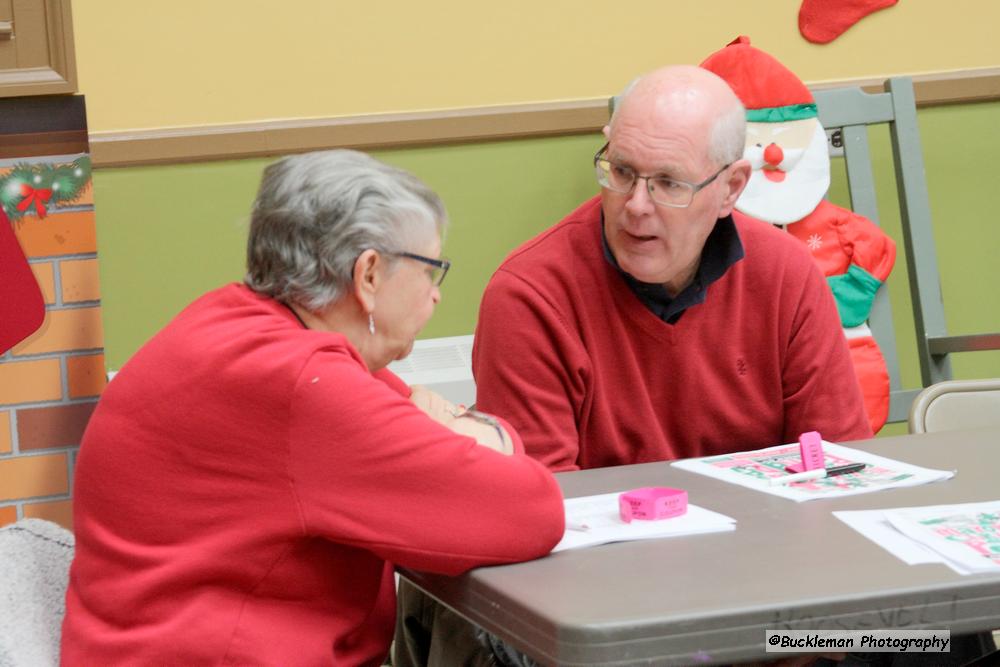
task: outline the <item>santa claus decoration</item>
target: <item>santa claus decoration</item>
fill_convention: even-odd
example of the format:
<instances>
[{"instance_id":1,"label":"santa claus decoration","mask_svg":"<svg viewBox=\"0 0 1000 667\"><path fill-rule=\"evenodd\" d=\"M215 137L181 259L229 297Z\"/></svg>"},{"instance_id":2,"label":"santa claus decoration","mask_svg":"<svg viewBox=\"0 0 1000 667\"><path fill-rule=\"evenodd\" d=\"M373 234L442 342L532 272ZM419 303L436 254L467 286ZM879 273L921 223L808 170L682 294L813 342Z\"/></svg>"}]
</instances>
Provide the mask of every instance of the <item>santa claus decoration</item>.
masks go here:
<instances>
[{"instance_id":1,"label":"santa claus decoration","mask_svg":"<svg viewBox=\"0 0 1000 667\"><path fill-rule=\"evenodd\" d=\"M896 245L874 222L823 199L830 185L830 164L825 131L819 121L814 97L800 79L772 56L750 45L750 39L742 36L707 58L701 65L727 81L747 108L747 135L744 158L750 161L753 173L735 208L740 212L781 227L804 243L827 279L836 302L873 431L877 432L884 424L888 415L889 383L885 362L867 324L874 297L894 266Z\"/></svg>"}]
</instances>

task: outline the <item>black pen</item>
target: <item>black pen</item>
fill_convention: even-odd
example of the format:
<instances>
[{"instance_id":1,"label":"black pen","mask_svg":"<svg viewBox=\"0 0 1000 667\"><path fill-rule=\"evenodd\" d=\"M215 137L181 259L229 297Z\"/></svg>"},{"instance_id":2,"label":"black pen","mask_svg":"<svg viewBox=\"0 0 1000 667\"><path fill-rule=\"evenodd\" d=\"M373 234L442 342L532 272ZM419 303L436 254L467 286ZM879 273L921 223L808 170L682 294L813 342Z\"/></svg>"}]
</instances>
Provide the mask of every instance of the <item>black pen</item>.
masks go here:
<instances>
[{"instance_id":1,"label":"black pen","mask_svg":"<svg viewBox=\"0 0 1000 667\"><path fill-rule=\"evenodd\" d=\"M852 473L861 471L868 465L864 463L851 463L843 465L824 468L818 468L803 472L797 471L791 468L785 469L792 474L779 477L770 478L769 483L771 486L809 480Z\"/></svg>"},{"instance_id":2,"label":"black pen","mask_svg":"<svg viewBox=\"0 0 1000 667\"><path fill-rule=\"evenodd\" d=\"M826 468L826 476L835 476L844 474L848 474L860 471L867 467L867 463L859 462L857 463L853 463L837 466Z\"/></svg>"},{"instance_id":3,"label":"black pen","mask_svg":"<svg viewBox=\"0 0 1000 667\"><path fill-rule=\"evenodd\" d=\"M826 474L823 476L832 476L857 472L867 467L866 463L857 462L838 466L834 466L825 468ZM790 473L799 473L803 472L789 466L786 466L785 470Z\"/></svg>"}]
</instances>

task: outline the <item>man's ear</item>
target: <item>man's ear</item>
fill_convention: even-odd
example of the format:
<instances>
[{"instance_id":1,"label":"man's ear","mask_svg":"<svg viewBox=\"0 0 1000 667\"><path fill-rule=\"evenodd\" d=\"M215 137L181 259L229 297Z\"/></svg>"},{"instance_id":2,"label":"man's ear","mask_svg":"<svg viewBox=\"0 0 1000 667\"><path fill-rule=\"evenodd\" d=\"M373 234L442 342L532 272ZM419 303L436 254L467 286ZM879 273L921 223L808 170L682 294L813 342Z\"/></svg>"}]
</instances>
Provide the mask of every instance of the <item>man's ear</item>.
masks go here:
<instances>
[{"instance_id":1,"label":"man's ear","mask_svg":"<svg viewBox=\"0 0 1000 667\"><path fill-rule=\"evenodd\" d=\"M375 249L368 249L361 253L355 262L353 272L353 289L355 297L366 314L371 313L375 306L375 297L381 282L385 261Z\"/></svg>"},{"instance_id":2,"label":"man's ear","mask_svg":"<svg viewBox=\"0 0 1000 667\"><path fill-rule=\"evenodd\" d=\"M724 217L731 214L736 202L748 183L752 169L748 160L740 159L733 163L721 177L723 179L724 196L718 217Z\"/></svg>"}]
</instances>

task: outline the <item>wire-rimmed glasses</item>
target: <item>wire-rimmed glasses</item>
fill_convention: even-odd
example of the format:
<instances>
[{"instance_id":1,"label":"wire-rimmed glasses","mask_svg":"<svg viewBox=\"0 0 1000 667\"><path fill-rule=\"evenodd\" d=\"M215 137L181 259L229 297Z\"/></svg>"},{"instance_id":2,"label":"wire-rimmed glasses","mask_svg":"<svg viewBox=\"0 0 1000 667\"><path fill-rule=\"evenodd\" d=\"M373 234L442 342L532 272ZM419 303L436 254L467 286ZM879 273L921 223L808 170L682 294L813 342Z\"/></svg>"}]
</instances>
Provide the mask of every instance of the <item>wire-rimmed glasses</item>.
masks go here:
<instances>
[{"instance_id":1,"label":"wire-rimmed glasses","mask_svg":"<svg viewBox=\"0 0 1000 667\"><path fill-rule=\"evenodd\" d=\"M687 208L691 203L696 193L710 184L732 164L725 165L711 176L699 183L692 183L670 178L664 175L654 175L646 176L640 175L631 167L611 161L605 154L610 144L606 143L594 156L594 164L598 182L601 186L622 194L631 192L638 180L645 180L650 198L654 203L664 206L678 208Z\"/></svg>"}]
</instances>

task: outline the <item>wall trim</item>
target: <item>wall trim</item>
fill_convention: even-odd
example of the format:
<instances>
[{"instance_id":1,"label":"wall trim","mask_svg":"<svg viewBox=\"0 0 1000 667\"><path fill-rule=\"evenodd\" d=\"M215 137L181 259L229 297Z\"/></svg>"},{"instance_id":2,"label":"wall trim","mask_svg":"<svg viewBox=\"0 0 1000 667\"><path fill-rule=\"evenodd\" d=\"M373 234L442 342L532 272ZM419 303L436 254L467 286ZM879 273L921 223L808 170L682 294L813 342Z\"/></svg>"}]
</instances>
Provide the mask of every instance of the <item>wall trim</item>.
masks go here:
<instances>
[{"instance_id":1,"label":"wall trim","mask_svg":"<svg viewBox=\"0 0 1000 667\"><path fill-rule=\"evenodd\" d=\"M119 167L261 157L333 148L378 149L548 136L597 133L607 120L607 97L563 102L516 104L437 111L363 115L343 117L256 122L211 126L99 132L90 133L90 147L94 167ZM918 107L1000 99L1000 67L912 75ZM819 82L809 86L813 89L858 85L873 92L881 90L882 78Z\"/></svg>"}]
</instances>

